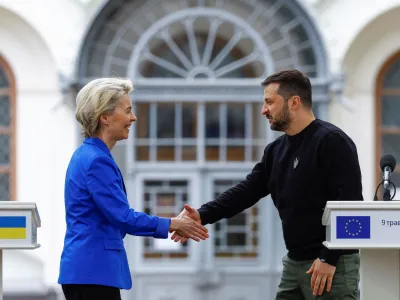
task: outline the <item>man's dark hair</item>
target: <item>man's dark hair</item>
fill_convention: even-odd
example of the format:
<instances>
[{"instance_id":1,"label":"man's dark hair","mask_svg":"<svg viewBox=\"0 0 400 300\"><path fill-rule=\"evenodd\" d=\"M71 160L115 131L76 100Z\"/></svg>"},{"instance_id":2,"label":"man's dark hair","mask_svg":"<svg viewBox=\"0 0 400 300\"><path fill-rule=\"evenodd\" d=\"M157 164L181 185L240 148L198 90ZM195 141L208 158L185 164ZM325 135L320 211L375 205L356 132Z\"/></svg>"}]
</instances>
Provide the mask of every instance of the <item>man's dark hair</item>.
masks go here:
<instances>
[{"instance_id":1,"label":"man's dark hair","mask_svg":"<svg viewBox=\"0 0 400 300\"><path fill-rule=\"evenodd\" d=\"M300 97L303 104L308 108L312 108L312 90L311 83L309 79L306 75L299 71L295 69L290 69L277 72L271 75L267 78L261 83L264 87L272 83L278 83L279 87L277 92L287 101L291 97L296 95Z\"/></svg>"}]
</instances>

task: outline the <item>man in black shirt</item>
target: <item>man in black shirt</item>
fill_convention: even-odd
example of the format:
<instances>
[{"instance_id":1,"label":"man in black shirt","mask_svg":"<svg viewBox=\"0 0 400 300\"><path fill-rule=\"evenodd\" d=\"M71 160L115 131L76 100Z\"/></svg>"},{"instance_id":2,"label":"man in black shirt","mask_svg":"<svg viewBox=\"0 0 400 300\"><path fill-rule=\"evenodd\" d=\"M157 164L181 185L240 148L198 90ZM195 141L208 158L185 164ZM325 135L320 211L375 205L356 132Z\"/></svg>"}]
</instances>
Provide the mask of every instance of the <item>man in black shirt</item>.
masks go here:
<instances>
[{"instance_id":1,"label":"man in black shirt","mask_svg":"<svg viewBox=\"0 0 400 300\"><path fill-rule=\"evenodd\" d=\"M358 299L359 269L360 264L358 250L331 250L322 245L326 238L325 228L322 224L323 211L327 201L336 200L363 200L362 191L361 174L356 147L352 140L339 128L327 122L315 118L312 111L312 96L310 79L297 70L286 70L274 74L263 81L264 91L264 103L261 113L268 119L271 129L285 133L267 146L261 159L243 181L223 193L213 201L204 204L197 210L187 205L180 215L186 214L204 225L214 223L224 218L229 218L252 206L262 198L270 194L281 218L284 238L288 252L283 261L283 272L276 299L315 299L315 295L322 295L319 299L339 299L343 300ZM187 240L174 233L171 239L184 242Z\"/></svg>"}]
</instances>

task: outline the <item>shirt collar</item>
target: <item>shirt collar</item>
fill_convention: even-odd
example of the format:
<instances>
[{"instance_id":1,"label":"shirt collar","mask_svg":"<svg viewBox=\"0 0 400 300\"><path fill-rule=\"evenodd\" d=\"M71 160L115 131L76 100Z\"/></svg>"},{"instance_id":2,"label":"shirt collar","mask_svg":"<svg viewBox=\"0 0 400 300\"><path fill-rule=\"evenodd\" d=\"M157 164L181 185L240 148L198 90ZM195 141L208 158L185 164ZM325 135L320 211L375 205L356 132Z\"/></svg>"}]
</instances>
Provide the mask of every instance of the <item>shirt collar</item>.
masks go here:
<instances>
[{"instance_id":1,"label":"shirt collar","mask_svg":"<svg viewBox=\"0 0 400 300\"><path fill-rule=\"evenodd\" d=\"M85 138L84 141L85 144L90 144L94 145L98 147L109 156L112 157L110 151L104 142L100 139L96 137L92 138Z\"/></svg>"}]
</instances>

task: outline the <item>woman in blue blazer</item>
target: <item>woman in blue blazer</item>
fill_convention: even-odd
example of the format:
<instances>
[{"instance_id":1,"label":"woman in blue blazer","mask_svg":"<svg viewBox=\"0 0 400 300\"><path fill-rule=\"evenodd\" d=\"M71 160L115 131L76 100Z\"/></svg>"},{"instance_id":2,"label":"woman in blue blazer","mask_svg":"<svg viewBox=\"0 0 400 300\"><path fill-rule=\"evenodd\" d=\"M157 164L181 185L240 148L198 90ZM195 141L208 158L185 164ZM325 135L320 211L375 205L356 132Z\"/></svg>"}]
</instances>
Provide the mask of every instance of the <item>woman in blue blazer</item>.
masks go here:
<instances>
[{"instance_id":1,"label":"woman in blue blazer","mask_svg":"<svg viewBox=\"0 0 400 300\"><path fill-rule=\"evenodd\" d=\"M189 218L162 218L135 211L129 205L122 175L110 152L116 142L128 138L130 125L136 120L129 95L133 88L129 80L110 78L103 78L89 82L78 94L76 100L76 118L82 127L85 138L83 143L73 154L66 173L65 185L66 231L63 251L61 257L58 283L62 285L63 292L67 300L120 299L120 289L129 289L133 286L123 241L124 235L147 236L166 239L169 232L177 231L180 235L199 241L208 238L207 228Z\"/></svg>"}]
</instances>

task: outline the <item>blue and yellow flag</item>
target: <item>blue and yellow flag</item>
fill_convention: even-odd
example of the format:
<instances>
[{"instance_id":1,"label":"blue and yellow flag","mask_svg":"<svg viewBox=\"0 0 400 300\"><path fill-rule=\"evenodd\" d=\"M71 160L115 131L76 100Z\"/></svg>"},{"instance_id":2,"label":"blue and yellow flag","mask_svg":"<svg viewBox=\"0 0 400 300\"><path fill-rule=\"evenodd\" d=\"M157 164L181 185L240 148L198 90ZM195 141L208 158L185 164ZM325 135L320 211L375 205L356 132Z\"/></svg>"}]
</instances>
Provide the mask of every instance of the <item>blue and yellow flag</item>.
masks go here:
<instances>
[{"instance_id":1,"label":"blue and yellow flag","mask_svg":"<svg viewBox=\"0 0 400 300\"><path fill-rule=\"evenodd\" d=\"M24 216L0 216L0 239L25 239L26 237L26 217Z\"/></svg>"}]
</instances>

